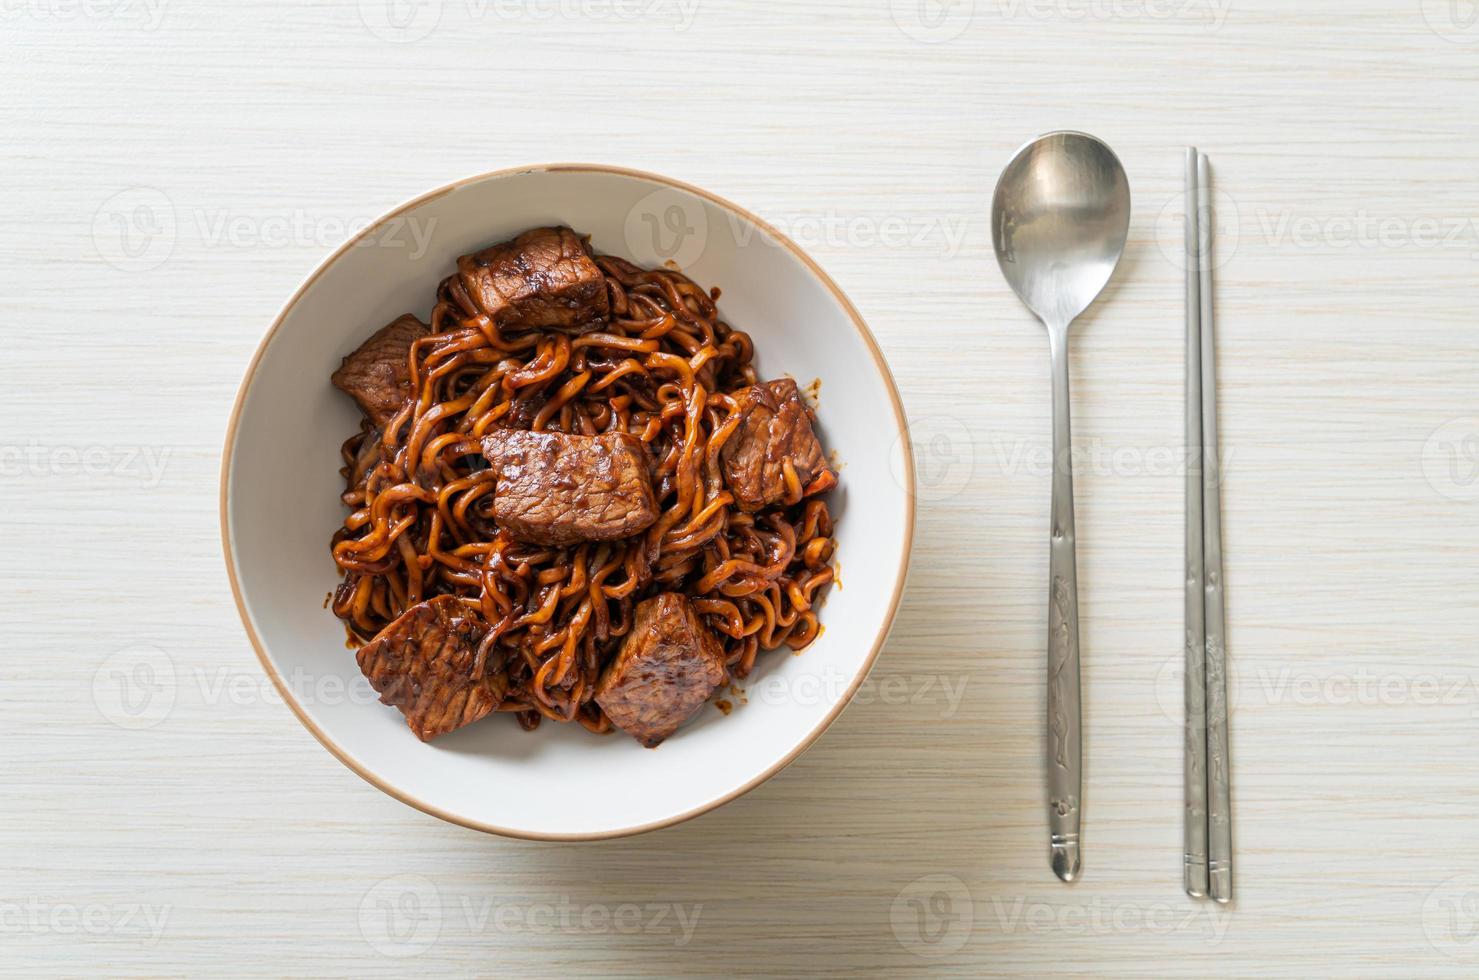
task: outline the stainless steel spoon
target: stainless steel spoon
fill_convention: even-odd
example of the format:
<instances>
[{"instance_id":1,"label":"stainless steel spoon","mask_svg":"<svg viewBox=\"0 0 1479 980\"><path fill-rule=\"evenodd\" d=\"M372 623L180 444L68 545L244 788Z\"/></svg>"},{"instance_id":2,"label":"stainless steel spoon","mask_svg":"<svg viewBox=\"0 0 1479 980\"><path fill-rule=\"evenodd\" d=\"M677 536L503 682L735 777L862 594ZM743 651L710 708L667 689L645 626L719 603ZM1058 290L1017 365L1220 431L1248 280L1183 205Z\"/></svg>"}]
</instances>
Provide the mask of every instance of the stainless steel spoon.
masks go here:
<instances>
[{"instance_id":1,"label":"stainless steel spoon","mask_svg":"<svg viewBox=\"0 0 1479 980\"><path fill-rule=\"evenodd\" d=\"M1081 870L1082 754L1079 647L1068 362L1069 326L1106 287L1125 248L1131 207L1129 186L1121 163L1105 143L1083 133L1055 131L1023 147L1006 167L996 187L992 216L995 251L1004 276L1020 299L1047 327L1052 357L1054 438L1048 627L1047 768L1051 865L1058 878L1073 882Z\"/></svg>"}]
</instances>

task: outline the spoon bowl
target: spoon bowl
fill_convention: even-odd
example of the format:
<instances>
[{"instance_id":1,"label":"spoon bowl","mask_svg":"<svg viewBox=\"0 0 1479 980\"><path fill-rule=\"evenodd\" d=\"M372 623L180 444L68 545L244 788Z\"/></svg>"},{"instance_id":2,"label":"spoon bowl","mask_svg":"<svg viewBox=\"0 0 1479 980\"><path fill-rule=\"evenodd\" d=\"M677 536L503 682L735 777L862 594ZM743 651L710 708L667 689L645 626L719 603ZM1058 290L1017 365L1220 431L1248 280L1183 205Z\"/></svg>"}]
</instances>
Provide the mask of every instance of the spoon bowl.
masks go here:
<instances>
[{"instance_id":1,"label":"spoon bowl","mask_svg":"<svg viewBox=\"0 0 1479 980\"><path fill-rule=\"evenodd\" d=\"M1110 280L1126 244L1132 201L1127 178L1119 159L1107 145L1093 137L1075 131L1048 134L1022 148L1005 168L994 194L992 227L995 251L1004 276L1018 297L1047 325L1064 327L1088 308Z\"/></svg>"}]
</instances>

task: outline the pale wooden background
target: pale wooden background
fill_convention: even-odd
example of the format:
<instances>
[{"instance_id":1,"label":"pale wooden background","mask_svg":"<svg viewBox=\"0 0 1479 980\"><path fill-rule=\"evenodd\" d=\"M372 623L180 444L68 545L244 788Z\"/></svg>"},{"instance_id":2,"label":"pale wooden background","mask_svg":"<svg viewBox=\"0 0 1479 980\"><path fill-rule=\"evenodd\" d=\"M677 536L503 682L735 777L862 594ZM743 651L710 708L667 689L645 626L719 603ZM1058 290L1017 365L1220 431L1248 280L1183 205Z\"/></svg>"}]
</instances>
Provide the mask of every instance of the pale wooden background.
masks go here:
<instances>
[{"instance_id":1,"label":"pale wooden background","mask_svg":"<svg viewBox=\"0 0 1479 980\"><path fill-rule=\"evenodd\" d=\"M1479 304L1479 29L1470 0L1352 0L1299 7L1281 0L839 0L784 4L690 0L462 0L343 3L210 4L152 0L16 0L1 7L0 455L0 969L17 975L78 974L882 975L1472 975L1479 966L1479 765L1477 761L1479 361L1472 310ZM652 169L708 187L792 231L853 297L889 355L920 441L924 482L911 590L866 695L805 758L750 796L679 829L580 847L503 841L440 823L385 797L335 762L270 695L237 619L220 558L216 509L219 445L240 374L274 311L350 226L436 184L491 168L549 160L593 160ZM1048 128L1087 128L1121 151L1137 198L1130 251L1116 285L1074 338L1088 757L1085 880L1065 888L1047 871L1039 773L1049 408L1046 340L996 275L986 216L993 179L1018 143ZM1194 141L1213 155L1222 203L1221 346L1240 901L1231 913L1193 904L1179 892L1181 439L1180 149Z\"/></svg>"}]
</instances>

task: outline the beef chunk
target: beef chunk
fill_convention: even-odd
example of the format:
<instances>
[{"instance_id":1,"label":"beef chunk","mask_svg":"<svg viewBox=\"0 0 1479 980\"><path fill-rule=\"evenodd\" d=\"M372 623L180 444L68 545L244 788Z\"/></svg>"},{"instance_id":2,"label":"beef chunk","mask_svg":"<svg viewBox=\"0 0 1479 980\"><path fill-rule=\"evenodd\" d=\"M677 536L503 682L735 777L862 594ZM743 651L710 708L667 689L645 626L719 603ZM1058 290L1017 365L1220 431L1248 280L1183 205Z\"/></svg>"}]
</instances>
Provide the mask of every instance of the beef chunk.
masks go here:
<instances>
[{"instance_id":1,"label":"beef chunk","mask_svg":"<svg viewBox=\"0 0 1479 980\"><path fill-rule=\"evenodd\" d=\"M636 607L633 626L618 654L600 678L594 697L613 723L649 748L657 746L697 711L726 676L723 650L717 638L702 622L687 597L671 591L643 601Z\"/></svg>"},{"instance_id":2,"label":"beef chunk","mask_svg":"<svg viewBox=\"0 0 1479 980\"><path fill-rule=\"evenodd\" d=\"M787 461L794 468L799 485L803 491L817 478L829 473L821 444L813 432L811 418L800 396L795 380L784 378L747 388L734 397L743 420L722 447L721 460L725 481L742 510L753 511L780 500L796 501L788 492L785 469Z\"/></svg>"},{"instance_id":3,"label":"beef chunk","mask_svg":"<svg viewBox=\"0 0 1479 980\"><path fill-rule=\"evenodd\" d=\"M518 540L543 545L564 545L587 540L612 540L639 533L653 524L659 514L644 449L639 439L621 432L589 436L501 429L492 431L483 439L482 450L496 474L493 508L495 524Z\"/></svg>"},{"instance_id":4,"label":"beef chunk","mask_svg":"<svg viewBox=\"0 0 1479 980\"><path fill-rule=\"evenodd\" d=\"M507 242L458 258L460 284L474 307L502 327L517 329L541 328L577 332L593 329L609 317L609 299L603 274L588 253L581 239L568 227L532 229Z\"/></svg>"},{"instance_id":5,"label":"beef chunk","mask_svg":"<svg viewBox=\"0 0 1479 980\"><path fill-rule=\"evenodd\" d=\"M331 379L333 384L353 397L365 413L377 427L384 427L411 396L409 370L409 353L413 342L431 329L413 315L407 313L380 330L344 360Z\"/></svg>"},{"instance_id":6,"label":"beef chunk","mask_svg":"<svg viewBox=\"0 0 1479 980\"><path fill-rule=\"evenodd\" d=\"M486 630L456 597L442 595L413 606L358 651L357 662L384 703L401 709L411 730L424 742L484 717L497 707L507 692L507 676L502 664L482 674L475 673L476 649Z\"/></svg>"}]
</instances>

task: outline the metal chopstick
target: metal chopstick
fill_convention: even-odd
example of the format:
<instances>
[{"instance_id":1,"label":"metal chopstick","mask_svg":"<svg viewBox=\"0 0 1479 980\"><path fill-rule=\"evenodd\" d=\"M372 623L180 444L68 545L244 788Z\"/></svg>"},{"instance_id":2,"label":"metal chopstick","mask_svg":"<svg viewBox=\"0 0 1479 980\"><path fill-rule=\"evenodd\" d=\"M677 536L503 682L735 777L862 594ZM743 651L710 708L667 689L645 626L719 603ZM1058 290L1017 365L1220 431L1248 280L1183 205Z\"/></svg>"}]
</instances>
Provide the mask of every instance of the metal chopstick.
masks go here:
<instances>
[{"instance_id":1,"label":"metal chopstick","mask_svg":"<svg viewBox=\"0 0 1479 980\"><path fill-rule=\"evenodd\" d=\"M1199 232L1201 401L1203 493L1203 564L1205 580L1205 655L1207 775L1208 871L1211 897L1222 904L1230 901L1233 893L1230 780L1226 678L1225 616L1220 497L1221 477L1217 415L1210 176L1208 157L1197 153L1197 185Z\"/></svg>"},{"instance_id":2,"label":"metal chopstick","mask_svg":"<svg viewBox=\"0 0 1479 980\"><path fill-rule=\"evenodd\" d=\"M1206 766L1207 752L1205 666L1206 643L1203 590L1203 536L1202 407L1200 209L1197 149L1189 148L1186 157L1186 245L1187 267L1186 290L1186 448L1185 631L1184 888L1191 897L1205 897L1208 892L1208 846Z\"/></svg>"}]
</instances>

